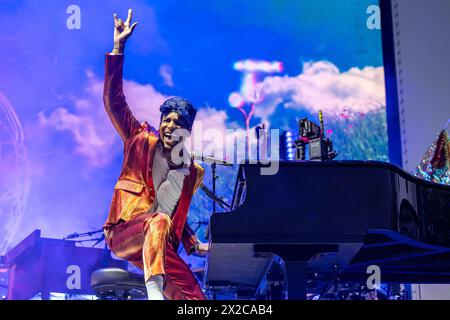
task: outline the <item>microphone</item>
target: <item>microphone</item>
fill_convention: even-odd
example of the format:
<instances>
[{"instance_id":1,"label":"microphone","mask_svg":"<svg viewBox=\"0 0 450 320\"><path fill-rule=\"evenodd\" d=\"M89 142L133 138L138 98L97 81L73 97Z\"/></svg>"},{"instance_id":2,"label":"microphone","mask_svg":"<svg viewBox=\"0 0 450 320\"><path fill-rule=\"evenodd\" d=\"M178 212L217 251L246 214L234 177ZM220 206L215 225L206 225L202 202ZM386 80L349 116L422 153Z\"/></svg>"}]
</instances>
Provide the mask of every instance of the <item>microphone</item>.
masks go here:
<instances>
[{"instance_id":1,"label":"microphone","mask_svg":"<svg viewBox=\"0 0 450 320\"><path fill-rule=\"evenodd\" d=\"M219 165L228 166L233 166L233 163L230 163L228 162L224 159L217 158L212 156L200 154L193 152L192 151L191 156L194 160L202 161L208 163L214 163Z\"/></svg>"},{"instance_id":2,"label":"microphone","mask_svg":"<svg viewBox=\"0 0 450 320\"><path fill-rule=\"evenodd\" d=\"M69 235L62 239L64 240L69 239L73 239L79 237L79 233L75 232L76 233L73 233Z\"/></svg>"},{"instance_id":3,"label":"microphone","mask_svg":"<svg viewBox=\"0 0 450 320\"><path fill-rule=\"evenodd\" d=\"M208 197L214 201L225 210L230 210L231 208L231 206L223 200L217 196L202 183L200 186L200 188Z\"/></svg>"},{"instance_id":4,"label":"microphone","mask_svg":"<svg viewBox=\"0 0 450 320\"><path fill-rule=\"evenodd\" d=\"M63 240L78 238L82 237L91 236L98 233L103 233L103 229L98 230L89 232L81 233L76 232L69 235L63 238Z\"/></svg>"}]
</instances>

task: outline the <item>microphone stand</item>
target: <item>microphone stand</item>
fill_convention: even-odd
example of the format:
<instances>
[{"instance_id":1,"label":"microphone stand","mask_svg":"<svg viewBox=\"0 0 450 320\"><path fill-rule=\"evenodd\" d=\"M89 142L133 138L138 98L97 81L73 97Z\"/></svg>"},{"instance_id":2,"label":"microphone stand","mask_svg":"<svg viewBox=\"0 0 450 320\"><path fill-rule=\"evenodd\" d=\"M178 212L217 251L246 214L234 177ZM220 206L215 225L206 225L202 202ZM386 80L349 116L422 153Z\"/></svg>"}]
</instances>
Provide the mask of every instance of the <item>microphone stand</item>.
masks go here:
<instances>
[{"instance_id":1,"label":"microphone stand","mask_svg":"<svg viewBox=\"0 0 450 320\"><path fill-rule=\"evenodd\" d=\"M78 233L76 232L69 235L63 238L63 240L78 239L84 237L91 237L96 234L101 233L103 234L97 238L92 239L74 240L73 242L83 245L83 243L89 242L96 241L92 246L93 249L97 244L98 244L105 239L105 235L103 232L103 229L82 233ZM105 241L105 250L107 250L107 246Z\"/></svg>"},{"instance_id":2,"label":"microphone stand","mask_svg":"<svg viewBox=\"0 0 450 320\"><path fill-rule=\"evenodd\" d=\"M76 232L69 235L63 238L63 240L73 239L78 238L89 236L93 236L95 234L99 233L103 233L103 229L99 229L101 230L91 231L92 232L78 233Z\"/></svg>"},{"instance_id":3,"label":"microphone stand","mask_svg":"<svg viewBox=\"0 0 450 320\"><path fill-rule=\"evenodd\" d=\"M214 204L216 204L216 203L221 207L226 210L228 210L232 207L231 206L219 197L215 195L213 191L209 190L203 183L202 185L201 183L200 188L210 199L212 199Z\"/></svg>"},{"instance_id":4,"label":"microphone stand","mask_svg":"<svg viewBox=\"0 0 450 320\"><path fill-rule=\"evenodd\" d=\"M212 174L212 193L215 198L216 196L216 181L218 178L217 174L216 176L216 171L217 165L214 161L211 166ZM216 212L216 200L215 202L213 198L213 213Z\"/></svg>"},{"instance_id":5,"label":"microphone stand","mask_svg":"<svg viewBox=\"0 0 450 320\"><path fill-rule=\"evenodd\" d=\"M193 159L205 162L211 164L212 178L212 191L206 188L206 186L202 185L202 190L213 200L212 205L213 203L213 213L216 212L216 203L219 204L222 208L227 209L231 207L216 195L216 182L219 177L216 173L217 168L217 164L224 166L233 166L233 164L226 161L227 160L217 158L213 156L209 156L192 152L191 156Z\"/></svg>"}]
</instances>

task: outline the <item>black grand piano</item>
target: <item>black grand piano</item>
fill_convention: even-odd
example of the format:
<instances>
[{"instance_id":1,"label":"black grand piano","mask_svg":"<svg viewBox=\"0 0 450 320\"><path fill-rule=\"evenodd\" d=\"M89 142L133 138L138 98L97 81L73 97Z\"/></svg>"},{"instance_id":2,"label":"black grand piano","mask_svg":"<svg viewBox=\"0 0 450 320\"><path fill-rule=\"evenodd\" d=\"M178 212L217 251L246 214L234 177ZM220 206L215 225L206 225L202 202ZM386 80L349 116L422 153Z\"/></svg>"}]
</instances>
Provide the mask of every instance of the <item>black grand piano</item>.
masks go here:
<instances>
[{"instance_id":1,"label":"black grand piano","mask_svg":"<svg viewBox=\"0 0 450 320\"><path fill-rule=\"evenodd\" d=\"M215 293L246 292L247 297L256 297L264 281L276 262L282 260L282 267L288 300L304 299L317 285L338 278L342 281L365 283L368 277L367 268L374 265L379 267L382 283L450 283L450 187L421 180L390 164L371 161L340 161L318 162L280 162L279 172L275 175L261 175L261 164L244 164L240 166L230 212L212 214L209 226L209 234L211 247L203 280L206 288Z\"/></svg>"}]
</instances>

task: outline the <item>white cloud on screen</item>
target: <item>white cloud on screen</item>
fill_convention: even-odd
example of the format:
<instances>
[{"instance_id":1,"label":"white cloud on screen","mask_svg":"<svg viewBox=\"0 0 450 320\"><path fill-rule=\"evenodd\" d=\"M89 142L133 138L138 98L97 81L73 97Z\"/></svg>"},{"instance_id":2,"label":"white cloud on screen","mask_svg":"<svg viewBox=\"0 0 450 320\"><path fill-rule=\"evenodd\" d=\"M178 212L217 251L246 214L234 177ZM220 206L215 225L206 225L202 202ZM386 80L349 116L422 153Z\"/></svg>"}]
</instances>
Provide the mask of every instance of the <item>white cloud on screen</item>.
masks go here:
<instances>
[{"instance_id":1,"label":"white cloud on screen","mask_svg":"<svg viewBox=\"0 0 450 320\"><path fill-rule=\"evenodd\" d=\"M304 63L303 72L296 77L284 76L268 76L262 82L257 84L258 88L264 96L264 101L257 105L255 115L270 125L269 119L278 106L300 110L307 110L313 113L323 110L325 114L338 115L346 112L365 113L381 110L385 107L384 73L383 68L366 67L362 69L354 68L344 72L339 71L335 65L326 61ZM89 82L85 90L86 96L74 100L75 111L60 107L47 116L41 113L39 119L41 125L49 126L58 131L69 131L73 137L75 144L74 152L88 159L92 167L107 165L114 154L121 152L121 145L117 135L104 110L102 98L103 82L88 71ZM127 101L133 113L139 122L147 121L157 129L160 119L159 106L169 97L158 91L151 84L140 84L134 81L124 80L124 90ZM214 138L214 128L218 138L220 132L224 138L226 128L237 127L227 125L228 116L225 110L219 110L209 106L199 108L193 131L193 140L198 138L199 129L209 133L206 137L203 133L203 144L194 144L192 149L200 153L207 144L212 149L225 145L223 141ZM242 136L243 131L227 137L227 141Z\"/></svg>"},{"instance_id":2,"label":"white cloud on screen","mask_svg":"<svg viewBox=\"0 0 450 320\"><path fill-rule=\"evenodd\" d=\"M383 67L352 68L342 73L333 63L326 61L304 63L302 74L294 77L286 76L269 76L256 86L264 96L265 100L257 106L255 115L266 121L279 105L283 103L286 108L292 108L298 110L305 109L315 114L320 110L329 115L337 115L343 112L357 112L366 113L383 109L386 104Z\"/></svg>"},{"instance_id":3,"label":"white cloud on screen","mask_svg":"<svg viewBox=\"0 0 450 320\"><path fill-rule=\"evenodd\" d=\"M173 70L171 66L166 64L159 67L159 74L163 80L163 82L166 86L170 87L174 87L175 86L173 80Z\"/></svg>"}]
</instances>

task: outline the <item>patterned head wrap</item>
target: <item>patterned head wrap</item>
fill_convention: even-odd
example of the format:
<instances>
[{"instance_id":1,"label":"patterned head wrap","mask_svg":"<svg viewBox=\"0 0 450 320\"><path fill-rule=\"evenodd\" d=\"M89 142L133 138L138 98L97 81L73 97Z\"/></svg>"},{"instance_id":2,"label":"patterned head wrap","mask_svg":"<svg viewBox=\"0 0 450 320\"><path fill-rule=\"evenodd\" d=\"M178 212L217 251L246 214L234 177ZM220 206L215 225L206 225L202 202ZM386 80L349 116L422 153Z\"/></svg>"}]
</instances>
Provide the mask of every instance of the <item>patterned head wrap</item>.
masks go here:
<instances>
[{"instance_id":1,"label":"patterned head wrap","mask_svg":"<svg viewBox=\"0 0 450 320\"><path fill-rule=\"evenodd\" d=\"M174 97L165 101L160 107L161 117L161 121L164 116L166 116L172 112L176 112L186 123L188 127L187 129L191 132L192 127L197 111L190 101L186 99L179 97Z\"/></svg>"}]
</instances>

